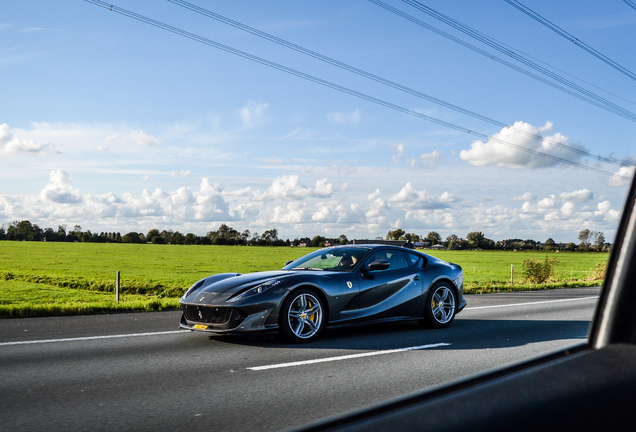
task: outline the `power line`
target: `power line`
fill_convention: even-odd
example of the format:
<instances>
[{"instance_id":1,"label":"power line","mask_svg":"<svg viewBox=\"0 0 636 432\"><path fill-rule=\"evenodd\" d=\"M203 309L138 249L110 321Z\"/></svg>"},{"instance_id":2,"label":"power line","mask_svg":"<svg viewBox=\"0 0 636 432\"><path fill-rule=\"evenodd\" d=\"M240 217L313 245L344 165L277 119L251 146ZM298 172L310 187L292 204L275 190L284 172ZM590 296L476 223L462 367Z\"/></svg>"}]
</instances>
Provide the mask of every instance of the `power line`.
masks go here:
<instances>
[{"instance_id":1,"label":"power line","mask_svg":"<svg viewBox=\"0 0 636 432\"><path fill-rule=\"evenodd\" d=\"M588 45L579 39L562 29L558 26L547 19L516 0L504 0L508 3L561 36L578 46L615 69L632 79L636 81L636 75L632 72Z\"/></svg>"},{"instance_id":2,"label":"power line","mask_svg":"<svg viewBox=\"0 0 636 432\"><path fill-rule=\"evenodd\" d=\"M542 73L572 89L568 89L504 60L447 33L414 17L379 0L368 0L371 2L418 25L436 33L448 39L517 71L589 103L635 122L636 114L611 102L576 84L510 50L478 32L417 2L410 0L402 0L406 3L428 14L430 12L436 18L479 40L506 55Z\"/></svg>"},{"instance_id":3,"label":"power line","mask_svg":"<svg viewBox=\"0 0 636 432\"><path fill-rule=\"evenodd\" d=\"M397 111L435 123L446 127L504 145L561 163L594 172L629 179L630 177L622 175L548 154L506 141L453 124L383 100L322 79L285 66L248 53L228 46L164 23L127 10L99 0L84 0L89 3L161 29L192 40L218 49L275 69L324 86Z\"/></svg>"},{"instance_id":4,"label":"power line","mask_svg":"<svg viewBox=\"0 0 636 432\"><path fill-rule=\"evenodd\" d=\"M529 60L515 52L499 44L487 35L472 28L427 6L416 0L402 0L406 3L442 22L493 48L531 68L581 93L633 118L635 114L568 80L553 72Z\"/></svg>"},{"instance_id":5,"label":"power line","mask_svg":"<svg viewBox=\"0 0 636 432\"><path fill-rule=\"evenodd\" d=\"M539 141L548 143L586 157L592 157L597 160L618 166L627 166L611 159L600 156L595 156L584 150L578 149L518 128L467 109L458 106L389 80L308 49L226 17L183 0L168 0L169 2L236 28L311 57L388 86L437 104L500 127L510 129L518 133Z\"/></svg>"}]
</instances>

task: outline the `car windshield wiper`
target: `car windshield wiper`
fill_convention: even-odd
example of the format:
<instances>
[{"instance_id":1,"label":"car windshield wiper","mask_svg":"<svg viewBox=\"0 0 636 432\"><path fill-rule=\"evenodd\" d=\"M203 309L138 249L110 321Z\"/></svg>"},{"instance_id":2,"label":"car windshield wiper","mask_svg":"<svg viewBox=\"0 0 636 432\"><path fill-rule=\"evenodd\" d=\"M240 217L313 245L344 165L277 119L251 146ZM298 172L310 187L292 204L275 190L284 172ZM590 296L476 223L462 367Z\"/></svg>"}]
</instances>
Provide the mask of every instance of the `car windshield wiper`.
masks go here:
<instances>
[{"instance_id":1,"label":"car windshield wiper","mask_svg":"<svg viewBox=\"0 0 636 432\"><path fill-rule=\"evenodd\" d=\"M326 269L320 268L293 268L293 270L312 270L323 271Z\"/></svg>"}]
</instances>

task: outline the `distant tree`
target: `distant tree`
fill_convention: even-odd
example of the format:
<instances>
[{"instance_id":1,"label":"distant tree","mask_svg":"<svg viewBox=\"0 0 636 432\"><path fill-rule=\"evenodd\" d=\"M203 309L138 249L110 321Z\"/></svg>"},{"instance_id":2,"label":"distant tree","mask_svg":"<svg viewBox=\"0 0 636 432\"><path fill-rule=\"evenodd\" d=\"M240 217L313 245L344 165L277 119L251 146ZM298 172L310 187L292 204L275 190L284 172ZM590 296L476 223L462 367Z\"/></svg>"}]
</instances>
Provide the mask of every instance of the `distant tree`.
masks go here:
<instances>
[{"instance_id":1,"label":"distant tree","mask_svg":"<svg viewBox=\"0 0 636 432\"><path fill-rule=\"evenodd\" d=\"M570 243L567 244L564 249L568 251L573 251L577 248L575 243L570 242Z\"/></svg>"},{"instance_id":2,"label":"distant tree","mask_svg":"<svg viewBox=\"0 0 636 432\"><path fill-rule=\"evenodd\" d=\"M6 232L3 224L1 227L0 225L0 240L5 240L6 238Z\"/></svg>"},{"instance_id":3,"label":"distant tree","mask_svg":"<svg viewBox=\"0 0 636 432\"><path fill-rule=\"evenodd\" d=\"M56 241L65 241L66 237L66 225L58 225L58 229L56 233Z\"/></svg>"},{"instance_id":4,"label":"distant tree","mask_svg":"<svg viewBox=\"0 0 636 432\"><path fill-rule=\"evenodd\" d=\"M140 234L136 232L129 232L122 237L122 243L141 243Z\"/></svg>"},{"instance_id":5,"label":"distant tree","mask_svg":"<svg viewBox=\"0 0 636 432\"><path fill-rule=\"evenodd\" d=\"M197 237L196 235L192 233L188 233L185 237L184 242L185 245L193 245L196 243Z\"/></svg>"},{"instance_id":6,"label":"distant tree","mask_svg":"<svg viewBox=\"0 0 636 432\"><path fill-rule=\"evenodd\" d=\"M311 245L314 247L321 247L321 243L323 248L324 247L325 239L326 241L325 237L318 235L317 235L313 237L311 241Z\"/></svg>"},{"instance_id":7,"label":"distant tree","mask_svg":"<svg viewBox=\"0 0 636 432\"><path fill-rule=\"evenodd\" d=\"M556 249L556 243L552 238L548 238L545 242L545 250L547 251Z\"/></svg>"},{"instance_id":8,"label":"distant tree","mask_svg":"<svg viewBox=\"0 0 636 432\"><path fill-rule=\"evenodd\" d=\"M348 244L348 239L346 235L342 234L343 235L340 235L338 239L338 243L341 245L345 245Z\"/></svg>"},{"instance_id":9,"label":"distant tree","mask_svg":"<svg viewBox=\"0 0 636 432\"><path fill-rule=\"evenodd\" d=\"M442 238L440 234L434 231L430 231L427 235L424 240L428 242L432 245L437 245L442 243Z\"/></svg>"},{"instance_id":10,"label":"distant tree","mask_svg":"<svg viewBox=\"0 0 636 432\"><path fill-rule=\"evenodd\" d=\"M491 250L496 248L496 244L494 240L486 238L485 237L480 246L480 247L485 250Z\"/></svg>"},{"instance_id":11,"label":"distant tree","mask_svg":"<svg viewBox=\"0 0 636 432\"><path fill-rule=\"evenodd\" d=\"M447 244L445 244L449 250L454 249L458 249L461 245L461 239L456 235L454 234L450 234L452 235L447 236L445 243Z\"/></svg>"},{"instance_id":12,"label":"distant tree","mask_svg":"<svg viewBox=\"0 0 636 432\"><path fill-rule=\"evenodd\" d=\"M184 244L185 236L178 231L172 233L168 240L168 243L172 245L180 245Z\"/></svg>"},{"instance_id":13,"label":"distant tree","mask_svg":"<svg viewBox=\"0 0 636 432\"><path fill-rule=\"evenodd\" d=\"M590 237L592 233L589 229L585 229L581 231L580 232L578 238L581 242L579 249L586 250L589 248L590 242Z\"/></svg>"},{"instance_id":14,"label":"distant tree","mask_svg":"<svg viewBox=\"0 0 636 432\"><path fill-rule=\"evenodd\" d=\"M271 246L274 242L278 240L278 230L276 229L272 229L270 230L266 230L261 236L262 241Z\"/></svg>"},{"instance_id":15,"label":"distant tree","mask_svg":"<svg viewBox=\"0 0 636 432\"><path fill-rule=\"evenodd\" d=\"M405 240L409 242L414 242L419 241L422 239L421 238L418 234L412 233L407 233L398 239L402 239Z\"/></svg>"},{"instance_id":16,"label":"distant tree","mask_svg":"<svg viewBox=\"0 0 636 432\"><path fill-rule=\"evenodd\" d=\"M484 234L481 232L469 232L467 235L468 246L472 248L480 248L485 238Z\"/></svg>"},{"instance_id":17,"label":"distant tree","mask_svg":"<svg viewBox=\"0 0 636 432\"><path fill-rule=\"evenodd\" d=\"M595 249L598 251L602 251L605 245L605 238L603 233L602 232L598 232L595 241Z\"/></svg>"},{"instance_id":18,"label":"distant tree","mask_svg":"<svg viewBox=\"0 0 636 432\"><path fill-rule=\"evenodd\" d=\"M152 243L157 244L157 243L153 241L156 237L161 237L159 230L155 228L152 228L146 235L146 237L147 241Z\"/></svg>"},{"instance_id":19,"label":"distant tree","mask_svg":"<svg viewBox=\"0 0 636 432\"><path fill-rule=\"evenodd\" d=\"M391 231L391 230L387 233L386 238L386 240L399 240L404 238L402 237L406 234L404 230L400 229L398 229Z\"/></svg>"},{"instance_id":20,"label":"distant tree","mask_svg":"<svg viewBox=\"0 0 636 432\"><path fill-rule=\"evenodd\" d=\"M29 221L26 220L22 221L17 221L13 223L15 230L15 234L16 240L20 240L33 241L35 233L34 232L34 226Z\"/></svg>"},{"instance_id":21,"label":"distant tree","mask_svg":"<svg viewBox=\"0 0 636 432\"><path fill-rule=\"evenodd\" d=\"M260 241L260 237L258 233L259 232L254 232L251 239L249 240L249 244L254 245L258 245Z\"/></svg>"},{"instance_id":22,"label":"distant tree","mask_svg":"<svg viewBox=\"0 0 636 432\"><path fill-rule=\"evenodd\" d=\"M77 223L74 227L73 231L78 237L80 233L81 235L82 229L82 227L78 224Z\"/></svg>"}]
</instances>

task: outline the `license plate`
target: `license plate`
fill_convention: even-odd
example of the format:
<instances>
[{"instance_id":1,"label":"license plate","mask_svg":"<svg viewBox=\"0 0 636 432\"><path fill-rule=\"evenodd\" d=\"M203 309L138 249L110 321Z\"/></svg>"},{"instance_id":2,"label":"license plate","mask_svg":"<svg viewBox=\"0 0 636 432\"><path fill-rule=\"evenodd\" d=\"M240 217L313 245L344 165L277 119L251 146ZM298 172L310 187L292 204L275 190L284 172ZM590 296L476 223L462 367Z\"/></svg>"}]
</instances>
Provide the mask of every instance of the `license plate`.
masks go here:
<instances>
[{"instance_id":1,"label":"license plate","mask_svg":"<svg viewBox=\"0 0 636 432\"><path fill-rule=\"evenodd\" d=\"M194 329L199 329L204 330L208 328L208 326L199 324L193 326Z\"/></svg>"}]
</instances>

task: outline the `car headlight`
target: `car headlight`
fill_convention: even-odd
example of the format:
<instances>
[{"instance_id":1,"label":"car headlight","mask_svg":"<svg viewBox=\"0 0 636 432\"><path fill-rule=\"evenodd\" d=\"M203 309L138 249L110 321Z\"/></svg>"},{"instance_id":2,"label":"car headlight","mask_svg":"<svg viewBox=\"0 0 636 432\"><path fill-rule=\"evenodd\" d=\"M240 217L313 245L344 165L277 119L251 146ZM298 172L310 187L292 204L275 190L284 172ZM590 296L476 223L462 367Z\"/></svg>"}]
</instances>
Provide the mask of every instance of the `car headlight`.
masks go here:
<instances>
[{"instance_id":1,"label":"car headlight","mask_svg":"<svg viewBox=\"0 0 636 432\"><path fill-rule=\"evenodd\" d=\"M248 297L259 294L277 285L282 281L279 280L270 280L250 289L247 290L239 294L238 295L227 300L228 302L232 302Z\"/></svg>"}]
</instances>

